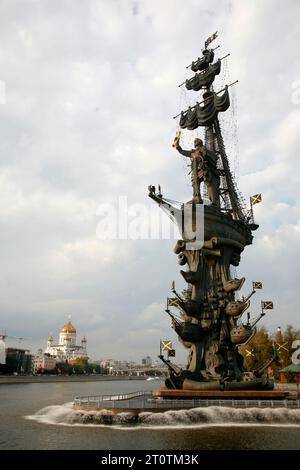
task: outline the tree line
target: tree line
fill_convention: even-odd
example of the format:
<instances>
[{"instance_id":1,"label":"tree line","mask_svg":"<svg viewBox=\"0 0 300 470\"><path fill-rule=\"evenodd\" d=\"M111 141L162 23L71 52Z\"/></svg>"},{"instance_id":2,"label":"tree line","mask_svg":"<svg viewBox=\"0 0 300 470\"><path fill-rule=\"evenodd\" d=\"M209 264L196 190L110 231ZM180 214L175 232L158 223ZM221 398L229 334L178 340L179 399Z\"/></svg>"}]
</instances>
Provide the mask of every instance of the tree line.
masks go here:
<instances>
[{"instance_id":1,"label":"tree line","mask_svg":"<svg viewBox=\"0 0 300 470\"><path fill-rule=\"evenodd\" d=\"M275 378L279 378L279 371L292 363L292 356L295 350L293 347L294 340L300 340L300 330L295 329L292 325L287 325L285 329L278 327L275 333L271 333L264 327L258 328L256 333L246 345L242 346L239 350L244 358L244 367L248 370L259 369L263 367L274 357L274 359L270 365L273 371Z\"/></svg>"}]
</instances>

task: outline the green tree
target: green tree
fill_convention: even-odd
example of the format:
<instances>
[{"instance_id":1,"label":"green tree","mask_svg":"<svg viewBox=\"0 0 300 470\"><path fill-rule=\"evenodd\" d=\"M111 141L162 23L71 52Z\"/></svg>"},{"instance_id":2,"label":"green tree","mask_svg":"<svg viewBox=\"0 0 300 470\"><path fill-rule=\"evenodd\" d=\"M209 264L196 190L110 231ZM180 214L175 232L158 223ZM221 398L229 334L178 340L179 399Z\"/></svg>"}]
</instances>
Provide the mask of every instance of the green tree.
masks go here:
<instances>
[{"instance_id":1,"label":"green tree","mask_svg":"<svg viewBox=\"0 0 300 470\"><path fill-rule=\"evenodd\" d=\"M69 374L69 365L66 360L65 362L58 363L56 367L57 371L58 374L62 374L63 375Z\"/></svg>"},{"instance_id":2,"label":"green tree","mask_svg":"<svg viewBox=\"0 0 300 470\"><path fill-rule=\"evenodd\" d=\"M256 333L246 346L242 346L240 349L240 353L244 356L244 366L246 370L250 370L262 367L271 359L274 354L273 341L265 327L260 327L262 328L258 328Z\"/></svg>"}]
</instances>

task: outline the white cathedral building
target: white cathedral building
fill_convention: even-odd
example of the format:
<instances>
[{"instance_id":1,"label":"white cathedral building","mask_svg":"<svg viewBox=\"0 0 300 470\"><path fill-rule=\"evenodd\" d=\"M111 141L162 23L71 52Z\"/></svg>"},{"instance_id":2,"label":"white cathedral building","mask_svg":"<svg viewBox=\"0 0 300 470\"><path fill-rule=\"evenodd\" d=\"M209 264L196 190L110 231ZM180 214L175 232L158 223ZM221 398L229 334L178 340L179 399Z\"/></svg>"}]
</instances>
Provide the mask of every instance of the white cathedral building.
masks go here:
<instances>
[{"instance_id":1,"label":"white cathedral building","mask_svg":"<svg viewBox=\"0 0 300 470\"><path fill-rule=\"evenodd\" d=\"M61 328L59 338L59 343L55 344L52 336L51 335L48 337L47 346L45 350L45 354L49 354L51 357L55 357L59 361L63 361L72 359L83 358L88 358L87 347L87 340L84 336L81 341L81 345L76 345L76 329L70 321L69 321Z\"/></svg>"}]
</instances>

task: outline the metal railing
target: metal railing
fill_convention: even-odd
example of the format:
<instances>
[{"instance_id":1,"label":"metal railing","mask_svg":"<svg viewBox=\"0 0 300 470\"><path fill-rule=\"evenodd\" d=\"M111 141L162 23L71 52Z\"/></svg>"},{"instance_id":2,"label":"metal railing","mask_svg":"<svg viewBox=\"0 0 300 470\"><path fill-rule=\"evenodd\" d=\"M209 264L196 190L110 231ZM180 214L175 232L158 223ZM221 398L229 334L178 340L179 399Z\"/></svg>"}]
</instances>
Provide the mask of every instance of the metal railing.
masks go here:
<instances>
[{"instance_id":1,"label":"metal railing","mask_svg":"<svg viewBox=\"0 0 300 470\"><path fill-rule=\"evenodd\" d=\"M125 394L104 395L88 396L79 396L75 397L74 402L74 404L80 404L83 402L87 403L98 402L107 402L112 401L112 402L116 401L131 400L135 398L140 397L152 396L152 392L150 391L134 391L136 392L132 392Z\"/></svg>"}]
</instances>

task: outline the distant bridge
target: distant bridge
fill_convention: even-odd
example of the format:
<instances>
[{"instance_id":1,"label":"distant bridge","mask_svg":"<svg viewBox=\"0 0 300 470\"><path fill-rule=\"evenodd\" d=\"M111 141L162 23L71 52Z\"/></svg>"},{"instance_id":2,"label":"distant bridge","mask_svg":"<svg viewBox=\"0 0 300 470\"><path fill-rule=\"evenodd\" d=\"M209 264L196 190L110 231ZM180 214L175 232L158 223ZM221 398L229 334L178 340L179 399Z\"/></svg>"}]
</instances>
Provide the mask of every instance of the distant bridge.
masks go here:
<instances>
[{"instance_id":1,"label":"distant bridge","mask_svg":"<svg viewBox=\"0 0 300 470\"><path fill-rule=\"evenodd\" d=\"M141 367L143 366L132 366L127 369L120 369L118 368L119 367L111 368L110 374L113 375L122 375L143 376L152 376L150 377L158 376L166 376L167 371L167 367L162 365L163 366L157 366L153 367L149 366Z\"/></svg>"}]
</instances>

